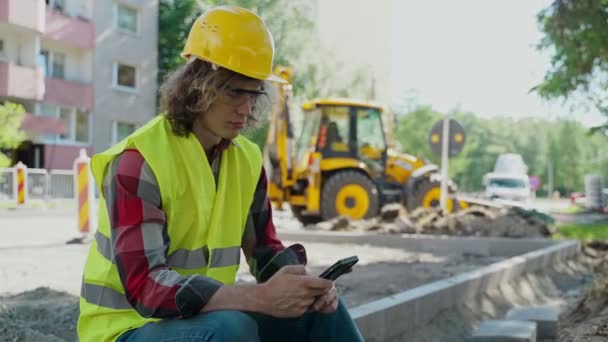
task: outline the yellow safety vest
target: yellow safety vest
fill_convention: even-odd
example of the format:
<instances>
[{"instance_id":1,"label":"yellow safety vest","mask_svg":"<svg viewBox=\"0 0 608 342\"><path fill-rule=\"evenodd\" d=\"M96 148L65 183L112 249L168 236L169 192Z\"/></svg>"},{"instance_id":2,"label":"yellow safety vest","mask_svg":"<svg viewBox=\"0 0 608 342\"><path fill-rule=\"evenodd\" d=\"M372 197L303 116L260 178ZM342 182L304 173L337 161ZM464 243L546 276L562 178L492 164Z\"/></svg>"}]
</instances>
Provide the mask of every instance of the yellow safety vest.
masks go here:
<instances>
[{"instance_id":1,"label":"yellow safety vest","mask_svg":"<svg viewBox=\"0 0 608 342\"><path fill-rule=\"evenodd\" d=\"M171 131L171 127L165 116L159 116L110 149L94 156L91 162L91 168L97 184L101 188L104 172L111 160L130 146L137 148L153 171L160 189L163 210L166 214L167 230L171 242L167 255L167 264L182 275L200 274L217 280L225 284L234 284L239 263L241 244L247 218L261 170L262 162L260 150L255 144L243 137L237 137L234 144L222 153L217 188L211 168L201 145L193 133L186 137L178 137ZM159 319L148 319L139 315L128 302L113 258L109 221L105 201L102 195L99 205L99 221L95 239L91 245L85 266L80 301L80 315L78 323L78 333L80 341L103 341L114 340L122 333Z\"/></svg>"}]
</instances>

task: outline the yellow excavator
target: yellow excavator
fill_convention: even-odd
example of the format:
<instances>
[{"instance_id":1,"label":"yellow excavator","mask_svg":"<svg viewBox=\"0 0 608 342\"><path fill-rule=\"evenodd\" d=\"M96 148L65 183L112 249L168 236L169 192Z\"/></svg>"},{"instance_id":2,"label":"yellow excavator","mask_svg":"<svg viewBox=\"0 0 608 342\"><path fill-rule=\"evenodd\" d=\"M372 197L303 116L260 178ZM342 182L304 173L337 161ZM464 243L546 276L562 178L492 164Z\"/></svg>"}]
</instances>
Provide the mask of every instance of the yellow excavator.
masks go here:
<instances>
[{"instance_id":1,"label":"yellow excavator","mask_svg":"<svg viewBox=\"0 0 608 342\"><path fill-rule=\"evenodd\" d=\"M344 215L356 220L374 217L379 213L381 206L400 201L409 211L421 206L427 208L440 206L440 175L437 167L411 155L400 153L391 148L392 132L390 125L390 113L382 106L367 102L340 98L327 98L313 100L302 104L302 125L296 134L292 122L293 91L290 83L277 85L278 98L271 113L267 138L264 150L265 167L269 175L269 196L275 207L282 208L286 201L295 217L305 224L321 221ZM275 73L291 83L291 69L278 66ZM458 203L450 198L447 202L448 211L455 210ZM455 191L455 184L449 183L450 193Z\"/></svg>"}]
</instances>

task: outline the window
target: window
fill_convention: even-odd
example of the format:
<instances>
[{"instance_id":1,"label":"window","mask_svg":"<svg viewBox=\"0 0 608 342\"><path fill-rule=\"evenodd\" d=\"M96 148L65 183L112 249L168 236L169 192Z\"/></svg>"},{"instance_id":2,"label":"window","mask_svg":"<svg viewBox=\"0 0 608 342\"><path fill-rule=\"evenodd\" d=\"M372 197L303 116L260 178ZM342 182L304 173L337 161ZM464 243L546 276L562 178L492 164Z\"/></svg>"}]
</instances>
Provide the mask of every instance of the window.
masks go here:
<instances>
[{"instance_id":1,"label":"window","mask_svg":"<svg viewBox=\"0 0 608 342\"><path fill-rule=\"evenodd\" d=\"M85 142L85 143L89 142L89 114L81 111L76 111L76 121L75 140L79 142Z\"/></svg>"},{"instance_id":2,"label":"window","mask_svg":"<svg viewBox=\"0 0 608 342\"><path fill-rule=\"evenodd\" d=\"M65 0L47 0L45 1L47 6L55 10L63 12L65 8Z\"/></svg>"},{"instance_id":3,"label":"window","mask_svg":"<svg viewBox=\"0 0 608 342\"><path fill-rule=\"evenodd\" d=\"M50 76L50 66L49 62L50 62L49 52L45 50L41 50L39 57L39 64L42 68L45 76Z\"/></svg>"},{"instance_id":4,"label":"window","mask_svg":"<svg viewBox=\"0 0 608 342\"><path fill-rule=\"evenodd\" d=\"M65 134L60 134L59 138L62 140L70 140L71 133L72 131L71 123L72 114L72 110L64 108L60 108L59 113L59 118L64 122L67 129Z\"/></svg>"},{"instance_id":5,"label":"window","mask_svg":"<svg viewBox=\"0 0 608 342\"><path fill-rule=\"evenodd\" d=\"M116 143L122 140L135 131L136 128L135 125L136 124L115 121L114 123L113 138L113 143Z\"/></svg>"},{"instance_id":6,"label":"window","mask_svg":"<svg viewBox=\"0 0 608 342\"><path fill-rule=\"evenodd\" d=\"M381 114L379 110L371 108L357 108L357 139L359 146L359 153L368 157L375 156L371 159L379 159L380 154L386 147L381 118Z\"/></svg>"},{"instance_id":7,"label":"window","mask_svg":"<svg viewBox=\"0 0 608 342\"><path fill-rule=\"evenodd\" d=\"M52 56L52 69L51 73L52 77L57 78L64 79L65 77L65 55L60 53L53 53Z\"/></svg>"},{"instance_id":8,"label":"window","mask_svg":"<svg viewBox=\"0 0 608 342\"><path fill-rule=\"evenodd\" d=\"M39 64L43 69L45 77L50 77L64 79L65 77L65 61L66 59L65 54L53 52L46 50L41 50L39 57Z\"/></svg>"},{"instance_id":9,"label":"window","mask_svg":"<svg viewBox=\"0 0 608 342\"><path fill-rule=\"evenodd\" d=\"M65 0L52 0L53 4L52 3L52 8L58 11L63 12L65 8Z\"/></svg>"},{"instance_id":10,"label":"window","mask_svg":"<svg viewBox=\"0 0 608 342\"><path fill-rule=\"evenodd\" d=\"M65 123L66 131L64 134L55 135L51 134L46 134L40 137L44 141L51 142L83 143L88 144L90 141L90 124L89 113L84 112L71 108L65 108L59 107L45 103L41 103L38 108L38 115L47 116L60 119Z\"/></svg>"},{"instance_id":11,"label":"window","mask_svg":"<svg viewBox=\"0 0 608 342\"><path fill-rule=\"evenodd\" d=\"M350 122L349 107L343 106L329 106L323 108L323 116L321 122L321 127L325 133L325 139L321 136L318 142L318 146L321 148L328 148L332 151L337 152L349 152Z\"/></svg>"},{"instance_id":12,"label":"window","mask_svg":"<svg viewBox=\"0 0 608 342\"><path fill-rule=\"evenodd\" d=\"M57 117L58 107L45 103L41 103L43 104L40 104L39 114L44 116Z\"/></svg>"},{"instance_id":13,"label":"window","mask_svg":"<svg viewBox=\"0 0 608 342\"><path fill-rule=\"evenodd\" d=\"M138 25L138 15L137 10L126 6L119 3L116 7L116 27L121 30L136 33Z\"/></svg>"},{"instance_id":14,"label":"window","mask_svg":"<svg viewBox=\"0 0 608 342\"><path fill-rule=\"evenodd\" d=\"M130 88L135 89L136 87L136 69L135 67L123 64L115 64L115 86Z\"/></svg>"}]
</instances>

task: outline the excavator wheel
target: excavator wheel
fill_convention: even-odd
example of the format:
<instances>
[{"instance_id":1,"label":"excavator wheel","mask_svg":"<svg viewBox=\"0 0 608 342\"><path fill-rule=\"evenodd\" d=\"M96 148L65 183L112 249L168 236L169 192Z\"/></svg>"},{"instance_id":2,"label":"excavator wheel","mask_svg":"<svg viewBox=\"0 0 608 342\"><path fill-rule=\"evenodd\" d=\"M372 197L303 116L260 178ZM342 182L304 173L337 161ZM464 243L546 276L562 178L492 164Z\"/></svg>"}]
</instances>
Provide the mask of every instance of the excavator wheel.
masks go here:
<instances>
[{"instance_id":1,"label":"excavator wheel","mask_svg":"<svg viewBox=\"0 0 608 342\"><path fill-rule=\"evenodd\" d=\"M441 182L424 178L415 188L414 193L410 196L413 200L408 202L408 210L411 211L419 207L428 208L440 207L441 193ZM457 206L452 198L448 198L447 203L447 211L452 212L457 209ZM448 189L448 193L453 193L452 189Z\"/></svg>"},{"instance_id":2,"label":"excavator wheel","mask_svg":"<svg viewBox=\"0 0 608 342\"><path fill-rule=\"evenodd\" d=\"M376 185L365 175L359 172L353 171L340 171L330 176L324 184L322 189L320 206L321 216L322 220L328 220L338 216L347 216L354 220L372 218L378 214L380 207L380 200L378 191Z\"/></svg>"},{"instance_id":3,"label":"excavator wheel","mask_svg":"<svg viewBox=\"0 0 608 342\"><path fill-rule=\"evenodd\" d=\"M292 214L305 226L311 224L315 224L321 221L321 217L317 215L303 215L303 212L305 208L300 206L293 206L292 204L291 208Z\"/></svg>"}]
</instances>

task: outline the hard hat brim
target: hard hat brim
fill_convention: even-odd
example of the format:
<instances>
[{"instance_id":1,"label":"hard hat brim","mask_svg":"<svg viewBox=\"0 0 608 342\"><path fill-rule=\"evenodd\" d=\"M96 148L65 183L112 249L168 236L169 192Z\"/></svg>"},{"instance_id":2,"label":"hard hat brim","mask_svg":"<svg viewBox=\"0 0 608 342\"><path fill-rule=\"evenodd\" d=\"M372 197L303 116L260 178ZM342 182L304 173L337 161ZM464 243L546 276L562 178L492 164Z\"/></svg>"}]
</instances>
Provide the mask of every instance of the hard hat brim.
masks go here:
<instances>
[{"instance_id":1,"label":"hard hat brim","mask_svg":"<svg viewBox=\"0 0 608 342\"><path fill-rule=\"evenodd\" d=\"M285 84L289 82L286 80L276 75L272 74L271 74L264 80L268 81L280 83Z\"/></svg>"},{"instance_id":2,"label":"hard hat brim","mask_svg":"<svg viewBox=\"0 0 608 342\"><path fill-rule=\"evenodd\" d=\"M245 76L253 78L267 81L280 83L285 84L290 83L277 75L271 74L265 78L261 78L254 76L250 75L246 75ZM202 57L192 54L186 54L182 53L180 56L184 59L189 63L194 59L198 59L209 63L216 64ZM239 73L238 71L233 70L230 68L219 64L217 65L221 67L230 70L234 72ZM244 75L245 74L240 73L240 74Z\"/></svg>"}]
</instances>

